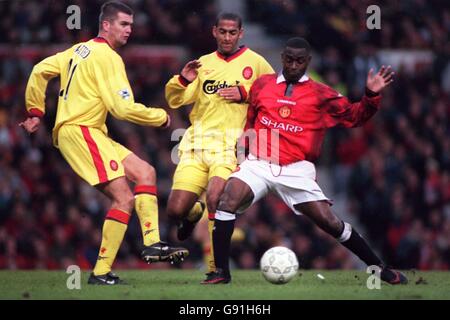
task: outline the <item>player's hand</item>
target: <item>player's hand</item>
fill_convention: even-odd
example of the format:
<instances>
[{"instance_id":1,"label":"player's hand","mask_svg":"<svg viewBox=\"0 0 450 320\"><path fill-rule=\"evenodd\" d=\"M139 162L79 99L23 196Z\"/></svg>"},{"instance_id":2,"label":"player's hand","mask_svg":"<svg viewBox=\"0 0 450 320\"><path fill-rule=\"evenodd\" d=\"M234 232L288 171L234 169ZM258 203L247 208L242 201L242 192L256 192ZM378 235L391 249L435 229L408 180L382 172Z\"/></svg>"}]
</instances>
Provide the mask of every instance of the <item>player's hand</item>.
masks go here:
<instances>
[{"instance_id":1,"label":"player's hand","mask_svg":"<svg viewBox=\"0 0 450 320\"><path fill-rule=\"evenodd\" d=\"M383 65L378 72L374 75L373 74L373 68L369 71L366 84L366 87L370 90L376 93L378 93L391 83L393 82L394 71L393 73L391 70L391 66L386 67Z\"/></svg>"},{"instance_id":2,"label":"player's hand","mask_svg":"<svg viewBox=\"0 0 450 320\"><path fill-rule=\"evenodd\" d=\"M235 101L236 102L240 102L242 99L239 89L237 86L233 86L235 87L232 87L220 89L217 92L219 95L220 96L227 100Z\"/></svg>"},{"instance_id":3,"label":"player's hand","mask_svg":"<svg viewBox=\"0 0 450 320\"><path fill-rule=\"evenodd\" d=\"M38 117L28 117L26 120L20 123L19 122L19 126L24 128L29 134L33 133L38 130L40 123L40 118Z\"/></svg>"},{"instance_id":4,"label":"player's hand","mask_svg":"<svg viewBox=\"0 0 450 320\"><path fill-rule=\"evenodd\" d=\"M181 72L181 74L184 78L190 82L194 81L196 78L198 74L198 68L202 67L201 66L201 62L198 60L191 60L193 61L189 61L183 68Z\"/></svg>"}]
</instances>

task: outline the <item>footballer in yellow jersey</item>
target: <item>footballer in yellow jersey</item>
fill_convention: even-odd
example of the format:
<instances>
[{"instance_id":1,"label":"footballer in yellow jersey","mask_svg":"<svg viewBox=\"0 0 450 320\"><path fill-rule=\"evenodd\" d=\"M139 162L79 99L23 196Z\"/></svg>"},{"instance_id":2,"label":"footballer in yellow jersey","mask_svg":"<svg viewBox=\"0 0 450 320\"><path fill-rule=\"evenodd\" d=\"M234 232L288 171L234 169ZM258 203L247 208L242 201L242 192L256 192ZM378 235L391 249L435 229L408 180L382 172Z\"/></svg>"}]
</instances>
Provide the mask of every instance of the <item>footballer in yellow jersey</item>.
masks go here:
<instances>
[{"instance_id":1,"label":"footballer in yellow jersey","mask_svg":"<svg viewBox=\"0 0 450 320\"><path fill-rule=\"evenodd\" d=\"M97 262L88 281L89 284L112 285L121 283L120 279L110 271L124 235L134 206L141 224L144 248L141 257L148 262L182 260L189 252L182 248L174 248L161 241L159 236L158 211L156 192L156 176L154 168L123 146L108 137L105 122L108 112L120 120L125 120L141 125L163 127L170 125L170 119L164 109L145 106L135 102L122 59L115 51L118 47L125 45L130 35L133 22L133 11L126 5L119 2L108 2L101 7L99 36L87 42L79 43L68 49L45 59L35 66L29 78L25 94L26 106L29 116L21 125L30 133L36 131L45 112L45 93L48 81L53 78L59 76L61 85L56 118L53 133L53 142L76 173L87 182L100 190L111 199L111 207L106 216L102 234L102 240ZM126 177L135 183L134 196L130 189Z\"/></svg>"},{"instance_id":2,"label":"footballer in yellow jersey","mask_svg":"<svg viewBox=\"0 0 450 320\"><path fill-rule=\"evenodd\" d=\"M165 91L166 99L171 108L178 108L184 105L195 104L189 116L191 125L185 133L179 146L179 162L174 174L172 190L169 197L167 211L168 215L178 221L178 238L183 241L190 236L196 224L202 216L202 203L197 200L206 191L206 205L208 212L210 232L212 228L215 211L226 181L237 165L235 150L237 140L242 133L247 113L247 95L253 82L261 75L275 72L264 58L245 46L239 46L239 39L243 37L242 20L238 15L231 13L223 13L217 19L212 31L217 43L217 51L203 56L186 64L179 75L174 76L166 85ZM214 262L211 256L208 262L208 277L215 270ZM202 241L207 242L205 237Z\"/></svg>"}]
</instances>

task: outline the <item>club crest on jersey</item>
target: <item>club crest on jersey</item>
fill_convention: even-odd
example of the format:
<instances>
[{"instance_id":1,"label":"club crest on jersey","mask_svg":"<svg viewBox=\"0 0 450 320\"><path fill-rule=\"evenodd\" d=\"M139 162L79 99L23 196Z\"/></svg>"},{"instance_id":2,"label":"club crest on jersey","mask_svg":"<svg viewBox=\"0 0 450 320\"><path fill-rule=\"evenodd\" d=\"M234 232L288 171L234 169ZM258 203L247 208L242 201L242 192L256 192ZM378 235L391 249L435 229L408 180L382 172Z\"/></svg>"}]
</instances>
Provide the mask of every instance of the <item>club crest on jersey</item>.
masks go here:
<instances>
[{"instance_id":1,"label":"club crest on jersey","mask_svg":"<svg viewBox=\"0 0 450 320\"><path fill-rule=\"evenodd\" d=\"M110 163L110 167L113 171L117 171L118 169L118 164L115 160L111 160Z\"/></svg>"},{"instance_id":2,"label":"club crest on jersey","mask_svg":"<svg viewBox=\"0 0 450 320\"><path fill-rule=\"evenodd\" d=\"M119 90L118 93L122 98L122 99L127 100L130 98L130 94L128 90L129 89L121 89L123 90Z\"/></svg>"},{"instance_id":3,"label":"club crest on jersey","mask_svg":"<svg viewBox=\"0 0 450 320\"><path fill-rule=\"evenodd\" d=\"M249 66L248 66L244 68L242 72L243 77L247 80L251 78L253 74L253 71L251 67Z\"/></svg>"},{"instance_id":4,"label":"club crest on jersey","mask_svg":"<svg viewBox=\"0 0 450 320\"><path fill-rule=\"evenodd\" d=\"M281 107L280 107L278 111L280 116L283 118L288 118L291 114L291 108L288 106L283 106Z\"/></svg>"}]
</instances>

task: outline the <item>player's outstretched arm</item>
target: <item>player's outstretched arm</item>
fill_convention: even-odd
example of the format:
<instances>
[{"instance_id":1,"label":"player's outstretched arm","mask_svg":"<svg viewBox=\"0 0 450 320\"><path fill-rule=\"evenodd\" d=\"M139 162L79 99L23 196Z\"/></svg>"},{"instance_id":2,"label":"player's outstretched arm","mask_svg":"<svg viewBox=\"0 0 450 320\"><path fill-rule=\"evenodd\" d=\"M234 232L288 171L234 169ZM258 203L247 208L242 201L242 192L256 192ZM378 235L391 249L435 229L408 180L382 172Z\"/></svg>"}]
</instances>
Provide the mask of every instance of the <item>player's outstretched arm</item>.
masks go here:
<instances>
[{"instance_id":1,"label":"player's outstretched arm","mask_svg":"<svg viewBox=\"0 0 450 320\"><path fill-rule=\"evenodd\" d=\"M64 56L67 54L68 50L67 50L46 58L34 66L28 81L25 93L25 103L28 115L27 119L20 123L19 126L25 129L30 134L36 132L40 125L40 118L45 114L45 94L48 82L52 78L59 76L60 70L61 60L64 60Z\"/></svg>"},{"instance_id":2,"label":"player's outstretched arm","mask_svg":"<svg viewBox=\"0 0 450 320\"><path fill-rule=\"evenodd\" d=\"M386 67L383 65L378 72L374 75L373 73L374 69L370 69L370 70L367 77L366 86L369 90L375 93L379 93L380 92L391 83L393 82L393 77L395 73L391 71L391 66Z\"/></svg>"},{"instance_id":3,"label":"player's outstretched arm","mask_svg":"<svg viewBox=\"0 0 450 320\"><path fill-rule=\"evenodd\" d=\"M112 55L100 56L101 55L94 56L85 63L89 63L97 80L97 85L100 96L103 103L106 108L116 119L128 121L137 124L146 126L163 127L168 123L168 114L163 108L155 107L148 107L142 104L135 102L132 90L128 80L123 62L119 56L110 54Z\"/></svg>"},{"instance_id":4,"label":"player's outstretched arm","mask_svg":"<svg viewBox=\"0 0 450 320\"><path fill-rule=\"evenodd\" d=\"M45 96L47 85L49 80L60 75L60 65L68 51L65 51L46 58L34 66L28 80L25 92L25 105L28 115L27 119L18 125L22 127L30 133L35 132L38 127L40 122L39 118L45 114Z\"/></svg>"}]
</instances>

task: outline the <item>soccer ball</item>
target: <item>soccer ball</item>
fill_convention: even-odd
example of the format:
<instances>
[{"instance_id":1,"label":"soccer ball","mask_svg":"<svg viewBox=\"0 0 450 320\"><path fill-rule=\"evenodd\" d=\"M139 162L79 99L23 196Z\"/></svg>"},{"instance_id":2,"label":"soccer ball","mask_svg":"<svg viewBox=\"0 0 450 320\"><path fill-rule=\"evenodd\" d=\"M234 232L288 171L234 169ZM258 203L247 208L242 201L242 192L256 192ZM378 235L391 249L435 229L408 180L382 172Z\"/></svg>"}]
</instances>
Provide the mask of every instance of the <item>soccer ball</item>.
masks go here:
<instances>
[{"instance_id":1,"label":"soccer ball","mask_svg":"<svg viewBox=\"0 0 450 320\"><path fill-rule=\"evenodd\" d=\"M288 282L294 278L297 274L298 269L299 265L296 255L293 251L285 247L279 246L270 249L265 252L262 257L260 261L260 266L262 274L265 279L271 283L276 284L284 284Z\"/></svg>"}]
</instances>

